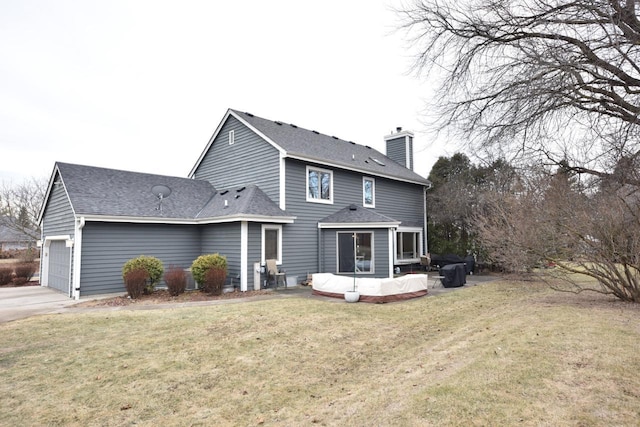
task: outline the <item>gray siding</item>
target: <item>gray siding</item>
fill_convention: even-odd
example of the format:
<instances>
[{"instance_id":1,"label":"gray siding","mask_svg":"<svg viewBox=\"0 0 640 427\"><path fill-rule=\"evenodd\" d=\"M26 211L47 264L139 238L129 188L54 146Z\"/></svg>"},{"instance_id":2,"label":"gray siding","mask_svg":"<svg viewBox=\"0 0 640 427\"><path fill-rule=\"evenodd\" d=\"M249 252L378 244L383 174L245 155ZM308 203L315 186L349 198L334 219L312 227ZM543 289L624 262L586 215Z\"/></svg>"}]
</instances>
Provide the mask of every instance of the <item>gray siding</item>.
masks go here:
<instances>
[{"instance_id":1,"label":"gray siding","mask_svg":"<svg viewBox=\"0 0 640 427\"><path fill-rule=\"evenodd\" d=\"M253 290L254 281L254 274L253 267L254 263L261 263L262 245L262 234L261 224L257 223L248 223L248 255L247 278L247 282L248 290Z\"/></svg>"},{"instance_id":2,"label":"gray siding","mask_svg":"<svg viewBox=\"0 0 640 427\"><path fill-rule=\"evenodd\" d=\"M42 224L43 237L57 235L70 235L72 238L74 234L74 214L70 203L62 184L54 184L46 207L44 212ZM56 175L53 182L60 181L59 176Z\"/></svg>"},{"instance_id":3,"label":"gray siding","mask_svg":"<svg viewBox=\"0 0 640 427\"><path fill-rule=\"evenodd\" d=\"M333 169L334 204L311 203L306 201L306 163L288 159L286 166L286 211L297 218L293 224L288 224L283 227L283 266L290 275L306 276L308 272L313 273L321 271L334 272L335 266L331 270L328 263L323 266L318 264L318 221L353 203L362 206L362 174L338 169ZM423 189L421 185L404 183L374 176L376 182L375 211L399 221L405 226L423 227ZM388 274L388 246L381 250L377 249L382 241L387 241L387 234L380 239L376 233L376 274L383 273L385 278ZM378 272L378 266L382 261L382 251L387 262L383 272ZM328 253L323 262L336 262L327 260L331 257ZM324 169L330 168L319 166Z\"/></svg>"},{"instance_id":4,"label":"gray siding","mask_svg":"<svg viewBox=\"0 0 640 427\"><path fill-rule=\"evenodd\" d=\"M266 142L234 117L230 116L225 123L194 174L195 178L209 181L217 190L255 184L277 204L279 203L279 155L278 150ZM230 130L234 130L235 140L234 145L229 145L228 135Z\"/></svg>"},{"instance_id":5,"label":"gray siding","mask_svg":"<svg viewBox=\"0 0 640 427\"><path fill-rule=\"evenodd\" d=\"M140 255L155 256L163 262L165 269L172 265L188 268L196 257L200 255L200 237L197 227L193 226L168 225L164 224L130 224L87 222L83 230L81 284L81 296L115 292L126 292L122 277L122 267L125 262Z\"/></svg>"},{"instance_id":6,"label":"gray siding","mask_svg":"<svg viewBox=\"0 0 640 427\"><path fill-rule=\"evenodd\" d=\"M202 254L208 254L217 253L226 256L228 268L227 283L230 284L232 279L235 286L240 286L237 278L240 273L241 263L240 257L241 253L241 226L238 221L233 223L212 224L202 228Z\"/></svg>"},{"instance_id":7,"label":"gray siding","mask_svg":"<svg viewBox=\"0 0 640 427\"><path fill-rule=\"evenodd\" d=\"M400 136L402 137L386 140L386 156L398 163L406 167L406 143L405 136Z\"/></svg>"}]
</instances>

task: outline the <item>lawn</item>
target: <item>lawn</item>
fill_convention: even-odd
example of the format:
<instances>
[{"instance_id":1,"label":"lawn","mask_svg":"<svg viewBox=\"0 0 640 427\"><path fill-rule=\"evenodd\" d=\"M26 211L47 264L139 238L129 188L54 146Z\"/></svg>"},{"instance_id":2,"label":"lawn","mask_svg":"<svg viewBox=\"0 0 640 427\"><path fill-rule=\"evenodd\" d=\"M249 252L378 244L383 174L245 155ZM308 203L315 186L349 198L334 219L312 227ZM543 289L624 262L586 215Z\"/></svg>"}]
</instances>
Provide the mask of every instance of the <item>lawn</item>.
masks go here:
<instances>
[{"instance_id":1,"label":"lawn","mask_svg":"<svg viewBox=\"0 0 640 427\"><path fill-rule=\"evenodd\" d=\"M313 299L291 298L175 309L102 311L36 317L0 325L0 425L155 426L390 425L640 425L640 307L596 295L557 293L540 284L502 281L489 283L437 296L386 305L333 303Z\"/></svg>"}]
</instances>

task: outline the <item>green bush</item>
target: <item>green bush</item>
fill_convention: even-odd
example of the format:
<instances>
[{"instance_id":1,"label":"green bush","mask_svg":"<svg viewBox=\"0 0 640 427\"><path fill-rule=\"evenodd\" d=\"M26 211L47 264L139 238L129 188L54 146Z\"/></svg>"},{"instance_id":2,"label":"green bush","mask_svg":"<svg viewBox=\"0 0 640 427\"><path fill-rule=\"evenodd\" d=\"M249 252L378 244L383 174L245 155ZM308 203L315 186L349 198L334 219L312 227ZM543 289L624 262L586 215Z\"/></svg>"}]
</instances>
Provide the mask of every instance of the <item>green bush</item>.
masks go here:
<instances>
[{"instance_id":1,"label":"green bush","mask_svg":"<svg viewBox=\"0 0 640 427\"><path fill-rule=\"evenodd\" d=\"M193 263L191 267L193 277L203 291L208 292L221 291L226 278L227 268L227 258L217 253L215 254L209 254L198 257ZM209 270L213 270L217 272L216 274L212 273L208 276L210 280L207 280L207 274ZM222 277L222 284L219 283Z\"/></svg>"},{"instance_id":2,"label":"green bush","mask_svg":"<svg viewBox=\"0 0 640 427\"><path fill-rule=\"evenodd\" d=\"M163 264L158 258L142 255L138 257L130 260L125 263L122 270L124 280L127 273L135 269L144 269L147 273L149 282L144 288L145 293L151 293L155 288L156 284L158 284L162 277L164 269Z\"/></svg>"}]
</instances>

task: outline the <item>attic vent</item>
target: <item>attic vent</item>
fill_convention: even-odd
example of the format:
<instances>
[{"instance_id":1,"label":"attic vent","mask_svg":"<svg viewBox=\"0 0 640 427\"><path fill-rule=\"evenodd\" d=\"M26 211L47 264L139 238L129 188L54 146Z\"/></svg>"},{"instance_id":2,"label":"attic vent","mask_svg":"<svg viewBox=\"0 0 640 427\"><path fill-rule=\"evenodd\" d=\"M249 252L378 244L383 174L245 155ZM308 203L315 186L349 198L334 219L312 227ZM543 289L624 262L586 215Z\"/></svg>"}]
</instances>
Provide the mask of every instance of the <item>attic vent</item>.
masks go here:
<instances>
[{"instance_id":1,"label":"attic vent","mask_svg":"<svg viewBox=\"0 0 640 427\"><path fill-rule=\"evenodd\" d=\"M221 192L220 195L224 195L228 193L228 190L225 190Z\"/></svg>"},{"instance_id":2,"label":"attic vent","mask_svg":"<svg viewBox=\"0 0 640 427\"><path fill-rule=\"evenodd\" d=\"M299 127L294 124L290 124L291 127L295 128Z\"/></svg>"},{"instance_id":3,"label":"attic vent","mask_svg":"<svg viewBox=\"0 0 640 427\"><path fill-rule=\"evenodd\" d=\"M280 126L282 126L282 122L276 121L274 123Z\"/></svg>"},{"instance_id":4,"label":"attic vent","mask_svg":"<svg viewBox=\"0 0 640 427\"><path fill-rule=\"evenodd\" d=\"M337 140L340 139L336 136L332 136L332 138Z\"/></svg>"},{"instance_id":5,"label":"attic vent","mask_svg":"<svg viewBox=\"0 0 640 427\"><path fill-rule=\"evenodd\" d=\"M365 146L366 148L371 149L371 147L366 145Z\"/></svg>"},{"instance_id":6,"label":"attic vent","mask_svg":"<svg viewBox=\"0 0 640 427\"><path fill-rule=\"evenodd\" d=\"M356 143L352 141L349 141L350 144L355 145L356 145Z\"/></svg>"},{"instance_id":7,"label":"attic vent","mask_svg":"<svg viewBox=\"0 0 640 427\"><path fill-rule=\"evenodd\" d=\"M246 187L244 186L242 187L237 189L236 191L239 193L246 189Z\"/></svg>"},{"instance_id":8,"label":"attic vent","mask_svg":"<svg viewBox=\"0 0 640 427\"><path fill-rule=\"evenodd\" d=\"M385 166L385 164L377 159L375 158L369 157L370 159L376 163L381 166Z\"/></svg>"},{"instance_id":9,"label":"attic vent","mask_svg":"<svg viewBox=\"0 0 640 427\"><path fill-rule=\"evenodd\" d=\"M319 134L319 132L315 130L312 130L313 133L318 134Z\"/></svg>"},{"instance_id":10,"label":"attic vent","mask_svg":"<svg viewBox=\"0 0 640 427\"><path fill-rule=\"evenodd\" d=\"M235 196L235 200L236 199L240 198L240 194L236 194Z\"/></svg>"},{"instance_id":11,"label":"attic vent","mask_svg":"<svg viewBox=\"0 0 640 427\"><path fill-rule=\"evenodd\" d=\"M349 207L350 212L351 211L355 211L357 210L357 206L355 204L351 204Z\"/></svg>"},{"instance_id":12,"label":"attic vent","mask_svg":"<svg viewBox=\"0 0 640 427\"><path fill-rule=\"evenodd\" d=\"M254 115L248 112L245 112L246 115L250 117L254 117Z\"/></svg>"}]
</instances>

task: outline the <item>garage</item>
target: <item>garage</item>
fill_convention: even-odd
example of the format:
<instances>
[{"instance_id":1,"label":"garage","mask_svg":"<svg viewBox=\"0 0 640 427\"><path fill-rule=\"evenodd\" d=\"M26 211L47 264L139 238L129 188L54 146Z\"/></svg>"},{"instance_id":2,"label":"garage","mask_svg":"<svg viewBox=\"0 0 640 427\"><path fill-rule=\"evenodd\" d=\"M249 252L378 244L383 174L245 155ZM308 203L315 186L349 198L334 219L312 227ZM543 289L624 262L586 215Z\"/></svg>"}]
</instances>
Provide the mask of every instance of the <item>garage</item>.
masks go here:
<instances>
[{"instance_id":1,"label":"garage","mask_svg":"<svg viewBox=\"0 0 640 427\"><path fill-rule=\"evenodd\" d=\"M43 279L43 285L60 291L71 296L70 282L71 252L71 248L67 247L66 240L49 240L48 250L45 250L45 264L42 271L47 275Z\"/></svg>"}]
</instances>

